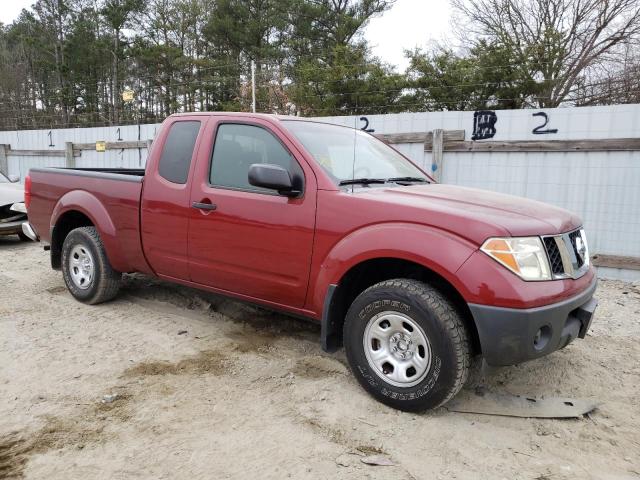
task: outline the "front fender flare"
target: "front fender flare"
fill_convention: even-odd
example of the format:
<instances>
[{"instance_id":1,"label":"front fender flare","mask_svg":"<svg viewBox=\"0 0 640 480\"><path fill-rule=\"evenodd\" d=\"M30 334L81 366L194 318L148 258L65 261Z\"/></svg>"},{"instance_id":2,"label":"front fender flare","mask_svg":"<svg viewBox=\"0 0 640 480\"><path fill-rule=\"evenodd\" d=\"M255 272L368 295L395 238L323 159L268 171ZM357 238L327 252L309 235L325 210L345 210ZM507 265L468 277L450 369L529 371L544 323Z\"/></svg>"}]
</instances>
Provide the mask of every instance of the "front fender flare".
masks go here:
<instances>
[{"instance_id":1,"label":"front fender flare","mask_svg":"<svg viewBox=\"0 0 640 480\"><path fill-rule=\"evenodd\" d=\"M329 251L320 266L316 282L312 289L313 294L311 304L312 309L317 312L322 312L326 295L330 285L339 285L340 281L351 268L365 261L378 258L394 258L409 261L424 266L447 280L464 298L466 289L456 275L457 271L478 247L470 242L452 233L417 223L384 223L371 225L354 231L343 238Z\"/></svg>"}]
</instances>

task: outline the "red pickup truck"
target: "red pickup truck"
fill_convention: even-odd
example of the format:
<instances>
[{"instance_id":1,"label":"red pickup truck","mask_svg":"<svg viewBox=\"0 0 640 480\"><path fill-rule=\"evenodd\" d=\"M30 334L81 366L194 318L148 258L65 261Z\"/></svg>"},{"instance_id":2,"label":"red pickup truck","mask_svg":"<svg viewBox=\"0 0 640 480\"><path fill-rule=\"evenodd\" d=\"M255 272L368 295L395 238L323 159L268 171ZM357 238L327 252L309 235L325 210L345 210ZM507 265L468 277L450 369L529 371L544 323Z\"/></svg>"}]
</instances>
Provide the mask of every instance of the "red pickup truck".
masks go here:
<instances>
[{"instance_id":1,"label":"red pickup truck","mask_svg":"<svg viewBox=\"0 0 640 480\"><path fill-rule=\"evenodd\" d=\"M352 371L362 386L383 403L405 410L422 410L444 404L458 392L468 377L471 361L483 357L489 365L511 365L551 353L587 333L595 307L596 281L580 219L564 210L532 200L434 182L426 173L394 149L363 131L298 118L251 114L203 113L172 115L163 124L152 147L145 170L34 168L24 182L29 221L24 233L47 243L53 269L61 269L68 289L75 298L90 305L110 300L117 294L122 272L137 272L226 295L320 322L322 348L329 353L344 345Z\"/></svg>"}]
</instances>

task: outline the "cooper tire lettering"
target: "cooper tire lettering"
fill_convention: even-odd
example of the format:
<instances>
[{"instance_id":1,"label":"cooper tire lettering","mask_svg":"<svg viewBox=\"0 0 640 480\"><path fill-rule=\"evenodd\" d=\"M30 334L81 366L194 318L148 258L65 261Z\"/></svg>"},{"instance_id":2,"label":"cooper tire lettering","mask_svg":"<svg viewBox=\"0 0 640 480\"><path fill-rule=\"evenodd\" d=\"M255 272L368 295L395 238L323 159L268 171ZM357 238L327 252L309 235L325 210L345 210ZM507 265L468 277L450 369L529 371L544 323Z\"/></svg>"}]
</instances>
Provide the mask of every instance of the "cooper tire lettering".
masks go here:
<instances>
[{"instance_id":1,"label":"cooper tire lettering","mask_svg":"<svg viewBox=\"0 0 640 480\"><path fill-rule=\"evenodd\" d=\"M373 310L388 306L406 312L411 312L411 306L405 303L394 300L385 299L383 300L378 300L367 305L358 313L359 318L363 318L373 311Z\"/></svg>"}]
</instances>

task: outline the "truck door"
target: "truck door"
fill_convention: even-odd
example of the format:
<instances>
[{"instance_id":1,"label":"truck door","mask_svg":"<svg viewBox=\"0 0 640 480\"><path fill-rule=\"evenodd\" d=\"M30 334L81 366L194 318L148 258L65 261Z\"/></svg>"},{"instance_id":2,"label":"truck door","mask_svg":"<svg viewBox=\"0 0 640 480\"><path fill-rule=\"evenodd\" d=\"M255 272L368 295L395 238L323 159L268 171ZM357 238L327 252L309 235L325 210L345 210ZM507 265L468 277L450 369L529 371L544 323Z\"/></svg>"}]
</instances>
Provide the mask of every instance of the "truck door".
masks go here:
<instances>
[{"instance_id":1,"label":"truck door","mask_svg":"<svg viewBox=\"0 0 640 480\"><path fill-rule=\"evenodd\" d=\"M295 147L266 121L257 119L249 121L218 117L207 126L207 133L214 143L211 153L204 162L204 155L199 155L191 193L191 208L189 231L189 266L191 281L229 292L278 304L299 307L304 305L310 267L315 222L316 194L315 176L304 160L295 158ZM251 186L248 181L248 172L251 165L256 163L275 164L304 175L304 191L298 198L289 198L274 191Z\"/></svg>"},{"instance_id":2,"label":"truck door","mask_svg":"<svg viewBox=\"0 0 640 480\"><path fill-rule=\"evenodd\" d=\"M141 208L141 221L142 243L146 258L156 274L184 280L189 280L187 251L188 231L188 221L190 213L190 185L188 180L196 152L197 138L203 124L202 117L178 117L167 120L153 146L144 180Z\"/></svg>"}]
</instances>

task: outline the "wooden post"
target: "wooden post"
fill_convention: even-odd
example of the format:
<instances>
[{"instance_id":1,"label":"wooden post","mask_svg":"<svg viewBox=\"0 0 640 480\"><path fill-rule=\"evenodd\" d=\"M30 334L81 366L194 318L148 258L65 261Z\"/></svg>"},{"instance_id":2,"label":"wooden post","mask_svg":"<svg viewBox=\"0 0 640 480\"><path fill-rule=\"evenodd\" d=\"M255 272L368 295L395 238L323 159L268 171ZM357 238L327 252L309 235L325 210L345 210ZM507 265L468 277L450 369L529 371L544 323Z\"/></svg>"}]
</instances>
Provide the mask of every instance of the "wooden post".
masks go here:
<instances>
[{"instance_id":1,"label":"wooden post","mask_svg":"<svg viewBox=\"0 0 640 480\"><path fill-rule=\"evenodd\" d=\"M432 149L432 175L436 181L440 182L442 178L442 169L443 147L443 143L444 131L440 129L433 130Z\"/></svg>"},{"instance_id":2,"label":"wooden post","mask_svg":"<svg viewBox=\"0 0 640 480\"><path fill-rule=\"evenodd\" d=\"M73 152L73 143L71 142L65 142L65 167L68 168L74 168L75 166L75 160Z\"/></svg>"},{"instance_id":3,"label":"wooden post","mask_svg":"<svg viewBox=\"0 0 640 480\"><path fill-rule=\"evenodd\" d=\"M8 145L4 144L0 144L0 173L2 173L7 176L8 176L8 159L7 155Z\"/></svg>"}]
</instances>

